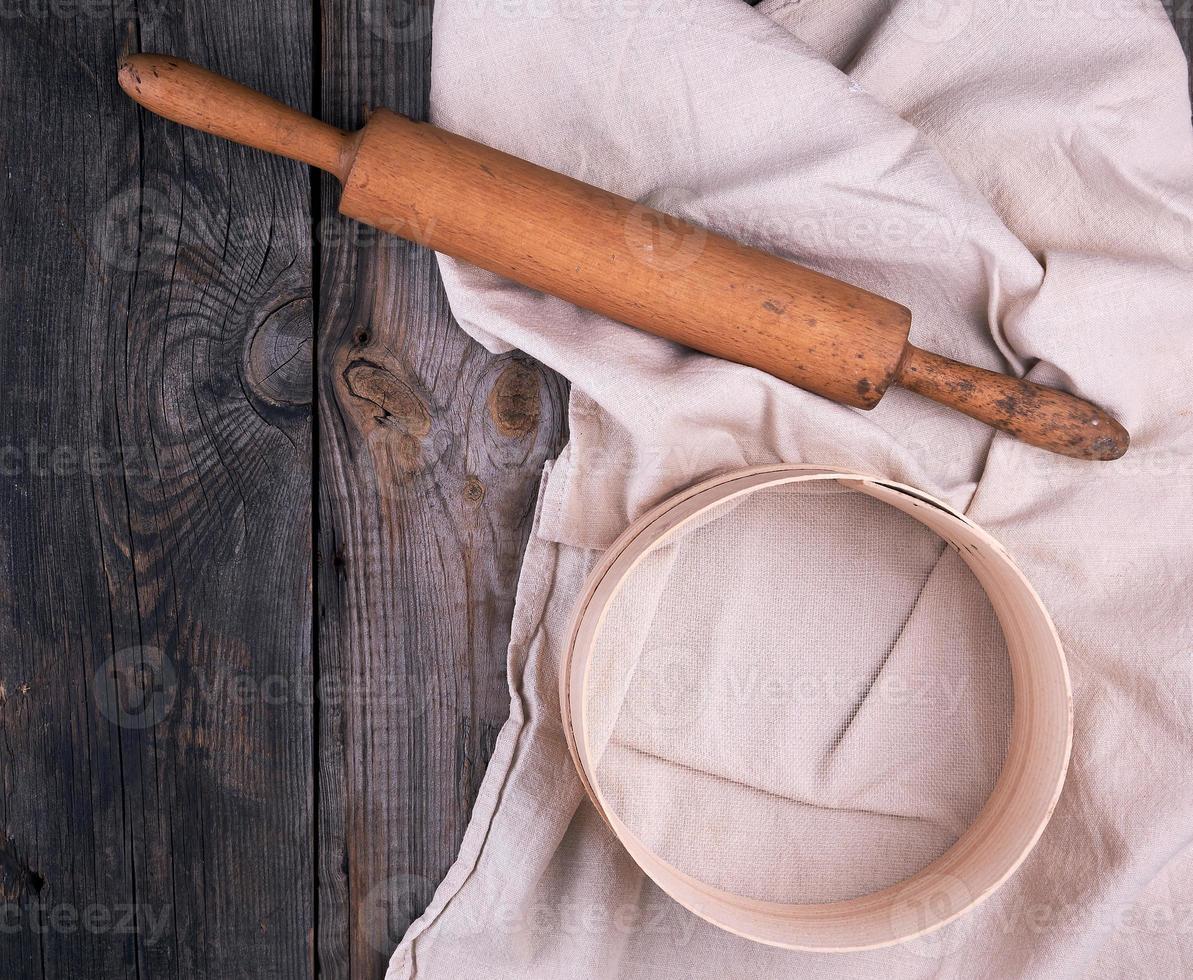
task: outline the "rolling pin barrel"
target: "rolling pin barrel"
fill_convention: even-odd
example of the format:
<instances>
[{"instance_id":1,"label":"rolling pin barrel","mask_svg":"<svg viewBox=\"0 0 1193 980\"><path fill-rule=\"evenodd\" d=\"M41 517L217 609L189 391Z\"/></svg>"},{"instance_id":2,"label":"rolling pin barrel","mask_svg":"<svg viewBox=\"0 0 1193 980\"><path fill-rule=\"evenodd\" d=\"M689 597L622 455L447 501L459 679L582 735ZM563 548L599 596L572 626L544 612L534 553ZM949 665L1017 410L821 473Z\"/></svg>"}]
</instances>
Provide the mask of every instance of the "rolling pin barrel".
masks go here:
<instances>
[{"instance_id":1,"label":"rolling pin barrel","mask_svg":"<svg viewBox=\"0 0 1193 980\"><path fill-rule=\"evenodd\" d=\"M758 368L783 380L842 403L865 408L874 406L896 374L909 332L911 313L899 304L594 187L430 125L380 109L366 124L346 179L340 212L626 324L710 354Z\"/></svg>"},{"instance_id":2,"label":"rolling pin barrel","mask_svg":"<svg viewBox=\"0 0 1193 980\"><path fill-rule=\"evenodd\" d=\"M471 140L385 110L376 111L362 131L351 135L183 60L161 55L134 55L122 61L119 83L137 102L174 121L320 167L343 181L342 213L621 322L718 357L755 367L797 386L853 407L872 408L895 382L1032 444L1077 459L1115 459L1126 451L1130 436L1109 413L1073 395L949 360L908 344L911 313L898 303Z\"/></svg>"}]
</instances>

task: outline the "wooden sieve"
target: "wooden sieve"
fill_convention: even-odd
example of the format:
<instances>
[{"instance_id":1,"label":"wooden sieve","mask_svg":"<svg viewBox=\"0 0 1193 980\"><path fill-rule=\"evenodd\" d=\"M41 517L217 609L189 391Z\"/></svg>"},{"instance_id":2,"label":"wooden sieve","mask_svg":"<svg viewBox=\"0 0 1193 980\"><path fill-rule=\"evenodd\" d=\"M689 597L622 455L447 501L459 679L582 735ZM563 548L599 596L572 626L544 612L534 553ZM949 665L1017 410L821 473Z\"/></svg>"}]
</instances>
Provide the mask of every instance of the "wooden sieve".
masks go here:
<instances>
[{"instance_id":1,"label":"wooden sieve","mask_svg":"<svg viewBox=\"0 0 1193 980\"><path fill-rule=\"evenodd\" d=\"M749 468L703 482L672 497L637 520L613 544L590 575L574 617L561 672L560 694L564 732L582 782L592 803L638 865L665 892L696 915L732 933L770 945L812 951L855 951L898 943L931 932L963 914L994 892L1020 865L1040 837L1061 793L1072 742L1071 684L1060 640L1036 592L999 543L965 516L919 490L873 476L809 465L782 464ZM596 779L588 727L587 695L593 654L606 614L628 577L648 554L715 507L758 490L801 482L830 480L895 507L937 534L958 552L985 591L1004 634L1011 671L1014 703L1009 746L997 783L974 821L944 853L914 874L886 888L848 900L814 904L789 904L742 897L690 876L657 856L614 812Z\"/></svg>"}]
</instances>

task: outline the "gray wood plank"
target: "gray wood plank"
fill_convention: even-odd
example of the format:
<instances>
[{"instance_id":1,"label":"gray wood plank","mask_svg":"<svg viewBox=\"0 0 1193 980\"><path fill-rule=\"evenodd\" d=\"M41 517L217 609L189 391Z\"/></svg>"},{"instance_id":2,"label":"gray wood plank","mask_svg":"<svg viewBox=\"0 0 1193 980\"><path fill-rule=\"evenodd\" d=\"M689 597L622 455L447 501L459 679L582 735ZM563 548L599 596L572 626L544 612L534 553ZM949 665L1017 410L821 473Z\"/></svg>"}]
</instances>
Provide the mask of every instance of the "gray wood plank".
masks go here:
<instances>
[{"instance_id":1,"label":"gray wood plank","mask_svg":"<svg viewBox=\"0 0 1193 980\"><path fill-rule=\"evenodd\" d=\"M313 973L312 706L301 690L310 686L310 344L309 177L304 168L185 131L135 109L115 85L115 63L124 50L166 50L209 64L299 105L310 103L310 6L285 0L271 4L173 5L115 3L9 5L0 34L0 191L2 195L0 303L0 425L4 455L0 489L0 894L7 929L0 939L0 977L152 977L299 978Z\"/></svg>"},{"instance_id":2,"label":"gray wood plank","mask_svg":"<svg viewBox=\"0 0 1193 980\"><path fill-rule=\"evenodd\" d=\"M1163 0L1163 5L1171 20L1187 59L1193 56L1193 0ZM1193 97L1193 74L1189 81L1189 90Z\"/></svg>"},{"instance_id":3,"label":"gray wood plank","mask_svg":"<svg viewBox=\"0 0 1193 980\"><path fill-rule=\"evenodd\" d=\"M353 225L334 215L339 189L324 181L318 408L321 476L319 554L320 673L326 683L351 693L324 704L320 722L320 968L329 977L381 977L388 956L455 856L497 732L508 714L505 661L516 579L543 461L559 449L566 413L563 382L521 355L490 356L453 324L431 252ZM365 106L381 104L424 119L429 81L429 16L380 0L336 0L323 4L323 118L347 129L363 124Z\"/></svg>"}]
</instances>

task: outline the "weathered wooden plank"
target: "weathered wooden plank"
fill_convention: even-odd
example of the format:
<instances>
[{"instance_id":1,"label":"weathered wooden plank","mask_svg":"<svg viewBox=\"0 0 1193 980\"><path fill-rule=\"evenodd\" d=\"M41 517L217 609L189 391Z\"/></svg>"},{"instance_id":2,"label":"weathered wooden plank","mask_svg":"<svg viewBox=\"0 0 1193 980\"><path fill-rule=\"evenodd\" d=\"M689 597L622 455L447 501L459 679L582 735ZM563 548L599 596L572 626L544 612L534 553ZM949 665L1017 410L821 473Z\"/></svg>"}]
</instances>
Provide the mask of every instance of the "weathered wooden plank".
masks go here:
<instances>
[{"instance_id":1,"label":"weathered wooden plank","mask_svg":"<svg viewBox=\"0 0 1193 980\"><path fill-rule=\"evenodd\" d=\"M115 85L115 63L124 50L165 49L217 67L299 105L310 103L310 6L304 3L177 5L111 3L6 5L0 39L0 168L4 273L0 278L0 422L4 456L0 490L0 906L0 977L300 977L312 975L312 706L303 694L310 678L310 344L309 177L303 168L184 131L135 110Z\"/></svg>"},{"instance_id":2,"label":"weathered wooden plank","mask_svg":"<svg viewBox=\"0 0 1193 980\"><path fill-rule=\"evenodd\" d=\"M498 729L509 713L504 666L517 572L543 461L559 449L566 413L562 380L520 355L491 356L453 325L431 253L335 218L338 190L324 181L319 380L320 472L319 598L321 676L349 695L325 702L321 716L320 967L328 977L381 977L389 953L454 858ZM323 117L343 127L360 126L367 105L384 105L424 119L429 79L429 10L375 0L323 4Z\"/></svg>"},{"instance_id":3,"label":"weathered wooden plank","mask_svg":"<svg viewBox=\"0 0 1193 980\"><path fill-rule=\"evenodd\" d=\"M1164 0L1164 6L1173 24L1178 37L1187 58L1193 58L1193 0ZM1189 80L1189 90L1193 97L1193 74Z\"/></svg>"}]
</instances>

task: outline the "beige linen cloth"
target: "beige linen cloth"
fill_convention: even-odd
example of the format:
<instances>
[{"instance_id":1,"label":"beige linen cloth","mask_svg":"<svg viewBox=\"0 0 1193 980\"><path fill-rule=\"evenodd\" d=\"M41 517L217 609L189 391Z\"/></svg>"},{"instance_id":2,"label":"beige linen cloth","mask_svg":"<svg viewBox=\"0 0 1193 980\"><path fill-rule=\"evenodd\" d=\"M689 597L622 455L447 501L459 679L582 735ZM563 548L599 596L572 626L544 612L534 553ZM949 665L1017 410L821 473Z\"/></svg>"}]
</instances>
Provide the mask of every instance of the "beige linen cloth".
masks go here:
<instances>
[{"instance_id":1,"label":"beige linen cloth","mask_svg":"<svg viewBox=\"0 0 1193 980\"><path fill-rule=\"evenodd\" d=\"M1134 435L1129 456L1113 464L1078 463L1033 450L900 390L869 414L832 404L749 369L707 358L442 258L445 283L458 322L491 350L521 348L572 379L571 443L545 475L522 575L509 654L511 714L493 754L459 858L393 956L389 978L1056 977L1193 977L1193 419L1186 376L1193 365L1193 152L1185 59L1161 4L1131 0L765 0L757 9L732 0L437 0L432 103L436 123L890 296L914 310L913 342L948 355L1070 389L1111 409ZM573 604L597 555L643 509L702 477L752 463L806 461L874 472L927 490L967 513L1003 542L1041 594L1067 648L1075 695L1075 743L1067 783L1054 819L1026 863L992 899L934 936L881 950L846 954L793 953L744 941L694 918L643 877L587 803L563 742L556 691L561 650ZM924 737L919 728L890 732L860 741L848 763L889 772L901 744ZM962 589L927 610L982 630L981 596ZM968 712L1007 710L1005 680L996 668L969 693ZM862 815L843 808L819 826L837 859ZM710 593L733 587L736 572L713 562L703 569ZM932 649L925 666L948 675L949 662ZM989 758L975 763L974 788L988 775ZM881 863L885 855L862 848L855 860Z\"/></svg>"}]
</instances>

